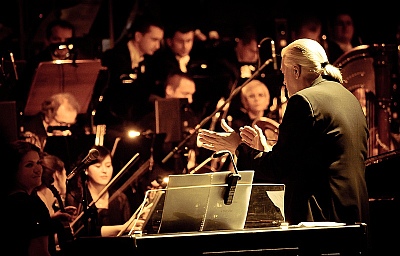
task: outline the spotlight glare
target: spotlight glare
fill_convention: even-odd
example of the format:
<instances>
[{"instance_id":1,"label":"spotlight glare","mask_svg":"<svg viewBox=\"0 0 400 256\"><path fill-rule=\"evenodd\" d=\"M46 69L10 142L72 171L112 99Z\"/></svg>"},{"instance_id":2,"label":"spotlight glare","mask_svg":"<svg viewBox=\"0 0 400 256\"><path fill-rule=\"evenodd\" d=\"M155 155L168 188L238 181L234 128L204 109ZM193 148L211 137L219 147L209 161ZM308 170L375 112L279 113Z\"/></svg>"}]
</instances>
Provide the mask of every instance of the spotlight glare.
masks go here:
<instances>
[{"instance_id":1,"label":"spotlight glare","mask_svg":"<svg viewBox=\"0 0 400 256\"><path fill-rule=\"evenodd\" d=\"M168 184L169 180L169 177L164 177L162 181L163 183L164 184Z\"/></svg>"},{"instance_id":2,"label":"spotlight glare","mask_svg":"<svg viewBox=\"0 0 400 256\"><path fill-rule=\"evenodd\" d=\"M134 138L140 136L141 133L137 131L133 130L129 130L131 131L128 131L128 137L130 138Z\"/></svg>"}]
</instances>

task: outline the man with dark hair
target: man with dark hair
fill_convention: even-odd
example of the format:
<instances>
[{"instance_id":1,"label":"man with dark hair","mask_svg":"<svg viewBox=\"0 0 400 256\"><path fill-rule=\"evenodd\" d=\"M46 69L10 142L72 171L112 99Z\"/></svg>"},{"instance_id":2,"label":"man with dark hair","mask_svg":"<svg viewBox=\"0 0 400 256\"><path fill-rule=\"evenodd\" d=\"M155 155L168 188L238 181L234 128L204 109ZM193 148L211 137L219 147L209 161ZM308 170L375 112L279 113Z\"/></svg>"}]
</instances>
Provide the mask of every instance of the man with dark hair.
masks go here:
<instances>
[{"instance_id":1,"label":"man with dark hair","mask_svg":"<svg viewBox=\"0 0 400 256\"><path fill-rule=\"evenodd\" d=\"M291 41L293 41L300 38L307 38L315 40L322 44L323 44L322 39L322 22L320 18L316 16L311 15L307 15L309 16L296 17L292 20L291 21Z\"/></svg>"},{"instance_id":2,"label":"man with dark hair","mask_svg":"<svg viewBox=\"0 0 400 256\"><path fill-rule=\"evenodd\" d=\"M75 36L75 27L68 20L56 19L49 23L46 29L46 35L44 43L45 46L43 50L28 60L19 84L15 89L13 96L17 101L21 111L23 111L25 107L26 101L28 98L31 85L37 68L41 62L72 59L76 58L76 52L72 40Z\"/></svg>"},{"instance_id":3,"label":"man with dark hair","mask_svg":"<svg viewBox=\"0 0 400 256\"><path fill-rule=\"evenodd\" d=\"M73 44L71 49L70 43L72 45L72 40L75 36L75 27L69 21L60 19L56 19L50 23L46 28L46 33L45 50L38 56L42 56L43 60L70 59L72 56Z\"/></svg>"},{"instance_id":4,"label":"man with dark hair","mask_svg":"<svg viewBox=\"0 0 400 256\"><path fill-rule=\"evenodd\" d=\"M350 51L355 47L362 44L361 39L356 35L355 30L355 26L354 21L352 16L349 12L343 11L342 12L338 12L330 16L328 22L328 29L329 35L327 43L328 43L327 53L332 63L336 63L334 62L345 53Z\"/></svg>"},{"instance_id":5,"label":"man with dark hair","mask_svg":"<svg viewBox=\"0 0 400 256\"><path fill-rule=\"evenodd\" d=\"M95 123L100 124L105 124L108 126L107 131L112 126L118 129L125 125L137 121L147 113L150 106L149 98L150 94L149 81L150 77L147 71L147 66L149 58L161 47L161 43L164 35L164 27L161 21L155 17L142 15L137 17L125 38L115 44L113 48L105 51L101 59L102 65L107 68L107 81L104 81L104 99L98 107L95 119Z\"/></svg>"},{"instance_id":6,"label":"man with dark hair","mask_svg":"<svg viewBox=\"0 0 400 256\"><path fill-rule=\"evenodd\" d=\"M212 74L209 63L209 57L203 45L196 40L196 29L195 24L178 19L166 26L165 35L165 46L155 54L151 68L152 75L155 79L154 88L152 94L163 97L164 96L163 85L165 84L168 74L180 72L188 74L195 79L198 90L194 96L196 99L194 102L193 109L201 114L208 105L213 101L215 88L211 84L212 80L211 78Z\"/></svg>"}]
</instances>

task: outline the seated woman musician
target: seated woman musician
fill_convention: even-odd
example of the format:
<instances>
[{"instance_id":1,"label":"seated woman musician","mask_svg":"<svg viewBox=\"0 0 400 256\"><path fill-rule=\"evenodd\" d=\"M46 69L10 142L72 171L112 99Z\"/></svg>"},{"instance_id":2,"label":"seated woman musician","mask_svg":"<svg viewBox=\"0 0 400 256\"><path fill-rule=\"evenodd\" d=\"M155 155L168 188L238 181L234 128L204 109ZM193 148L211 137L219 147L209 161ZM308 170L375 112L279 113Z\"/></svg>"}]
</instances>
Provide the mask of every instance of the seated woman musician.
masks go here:
<instances>
[{"instance_id":1,"label":"seated woman musician","mask_svg":"<svg viewBox=\"0 0 400 256\"><path fill-rule=\"evenodd\" d=\"M72 231L69 224L73 219L73 217L76 211L76 207L72 206L65 206L66 187L67 177L64 162L59 157L43 152L42 155L42 159L41 163L43 171L42 176L42 184L37 189L37 194L46 205L52 219L55 235L50 237L49 241L52 247L49 246L52 255L61 255L67 243L73 239L72 235Z\"/></svg>"},{"instance_id":2,"label":"seated woman musician","mask_svg":"<svg viewBox=\"0 0 400 256\"><path fill-rule=\"evenodd\" d=\"M130 230L129 223L131 216L131 212L128 199L125 193L115 190L109 183L113 176L112 154L105 146L96 145L91 148L98 150L99 154L96 160L92 161L88 167L68 183L67 192L66 204L76 206L78 210L78 215L75 220L71 223L71 227L75 236L117 236L122 229ZM107 185L109 189L106 189Z\"/></svg>"}]
</instances>

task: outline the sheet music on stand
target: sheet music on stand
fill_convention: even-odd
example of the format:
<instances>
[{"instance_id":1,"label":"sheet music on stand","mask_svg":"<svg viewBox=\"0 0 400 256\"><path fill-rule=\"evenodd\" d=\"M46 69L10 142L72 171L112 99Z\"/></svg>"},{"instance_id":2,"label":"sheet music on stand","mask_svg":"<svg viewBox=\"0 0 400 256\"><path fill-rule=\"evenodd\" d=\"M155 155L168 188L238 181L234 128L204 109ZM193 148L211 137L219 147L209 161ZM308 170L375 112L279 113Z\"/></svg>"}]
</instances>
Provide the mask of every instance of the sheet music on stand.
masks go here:
<instances>
[{"instance_id":1,"label":"sheet music on stand","mask_svg":"<svg viewBox=\"0 0 400 256\"><path fill-rule=\"evenodd\" d=\"M245 228L256 228L277 227L281 226L281 224L285 223L284 205L285 185L283 184L259 183L253 183L251 195L248 209L246 221Z\"/></svg>"},{"instance_id":2,"label":"sheet music on stand","mask_svg":"<svg viewBox=\"0 0 400 256\"><path fill-rule=\"evenodd\" d=\"M76 98L81 106L81 113L86 113L92 98L93 90L100 70L105 68L101 64L100 60L58 60L56 61L41 62L37 69L33 80L31 86L24 112L25 115L34 115L40 111L42 102L44 101L52 95L57 93L68 92L72 93Z\"/></svg>"}]
</instances>

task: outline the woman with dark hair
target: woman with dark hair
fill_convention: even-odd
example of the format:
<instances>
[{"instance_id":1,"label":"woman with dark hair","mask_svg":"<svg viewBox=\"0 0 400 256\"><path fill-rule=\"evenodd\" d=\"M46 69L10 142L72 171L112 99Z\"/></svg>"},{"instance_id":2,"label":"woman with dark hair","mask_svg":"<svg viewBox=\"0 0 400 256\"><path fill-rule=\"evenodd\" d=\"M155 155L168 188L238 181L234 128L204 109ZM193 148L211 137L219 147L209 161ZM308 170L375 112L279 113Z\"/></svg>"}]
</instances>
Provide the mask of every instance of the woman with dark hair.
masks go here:
<instances>
[{"instance_id":1,"label":"woman with dark hair","mask_svg":"<svg viewBox=\"0 0 400 256\"><path fill-rule=\"evenodd\" d=\"M42 184L41 150L33 144L22 140L19 140L7 145L8 149L5 153L7 157L7 172L3 172L6 176L7 193L3 215L6 236L3 242L6 248L4 250L13 255L51 255L49 251L49 235L52 235L51 226L51 218L48 210L43 202L38 196L35 189Z\"/></svg>"},{"instance_id":2,"label":"woman with dark hair","mask_svg":"<svg viewBox=\"0 0 400 256\"><path fill-rule=\"evenodd\" d=\"M112 154L106 147L96 145L91 148L98 150L99 155L78 177L70 181L75 181L75 184L68 184L68 191L66 201L66 205L72 205L77 207L77 212L78 216L84 211L85 207L89 207L84 215L71 224L76 236L86 235L95 236L115 236L125 227L124 224L131 218L131 212L129 202L126 195L120 191L114 198L113 194L118 193L111 189L107 190L104 194L103 191L109 184L113 176ZM110 200L112 198L116 199Z\"/></svg>"},{"instance_id":3,"label":"woman with dark hair","mask_svg":"<svg viewBox=\"0 0 400 256\"><path fill-rule=\"evenodd\" d=\"M50 249L53 255L64 255L64 249L67 243L73 239L72 235L72 231L68 223L73 220L73 215L77 208L73 206L65 206L66 187L67 177L64 162L59 157L43 152L42 165L43 169L42 180L42 184L37 189L37 193L38 195L46 205L52 219L54 236L50 237Z\"/></svg>"}]
</instances>

